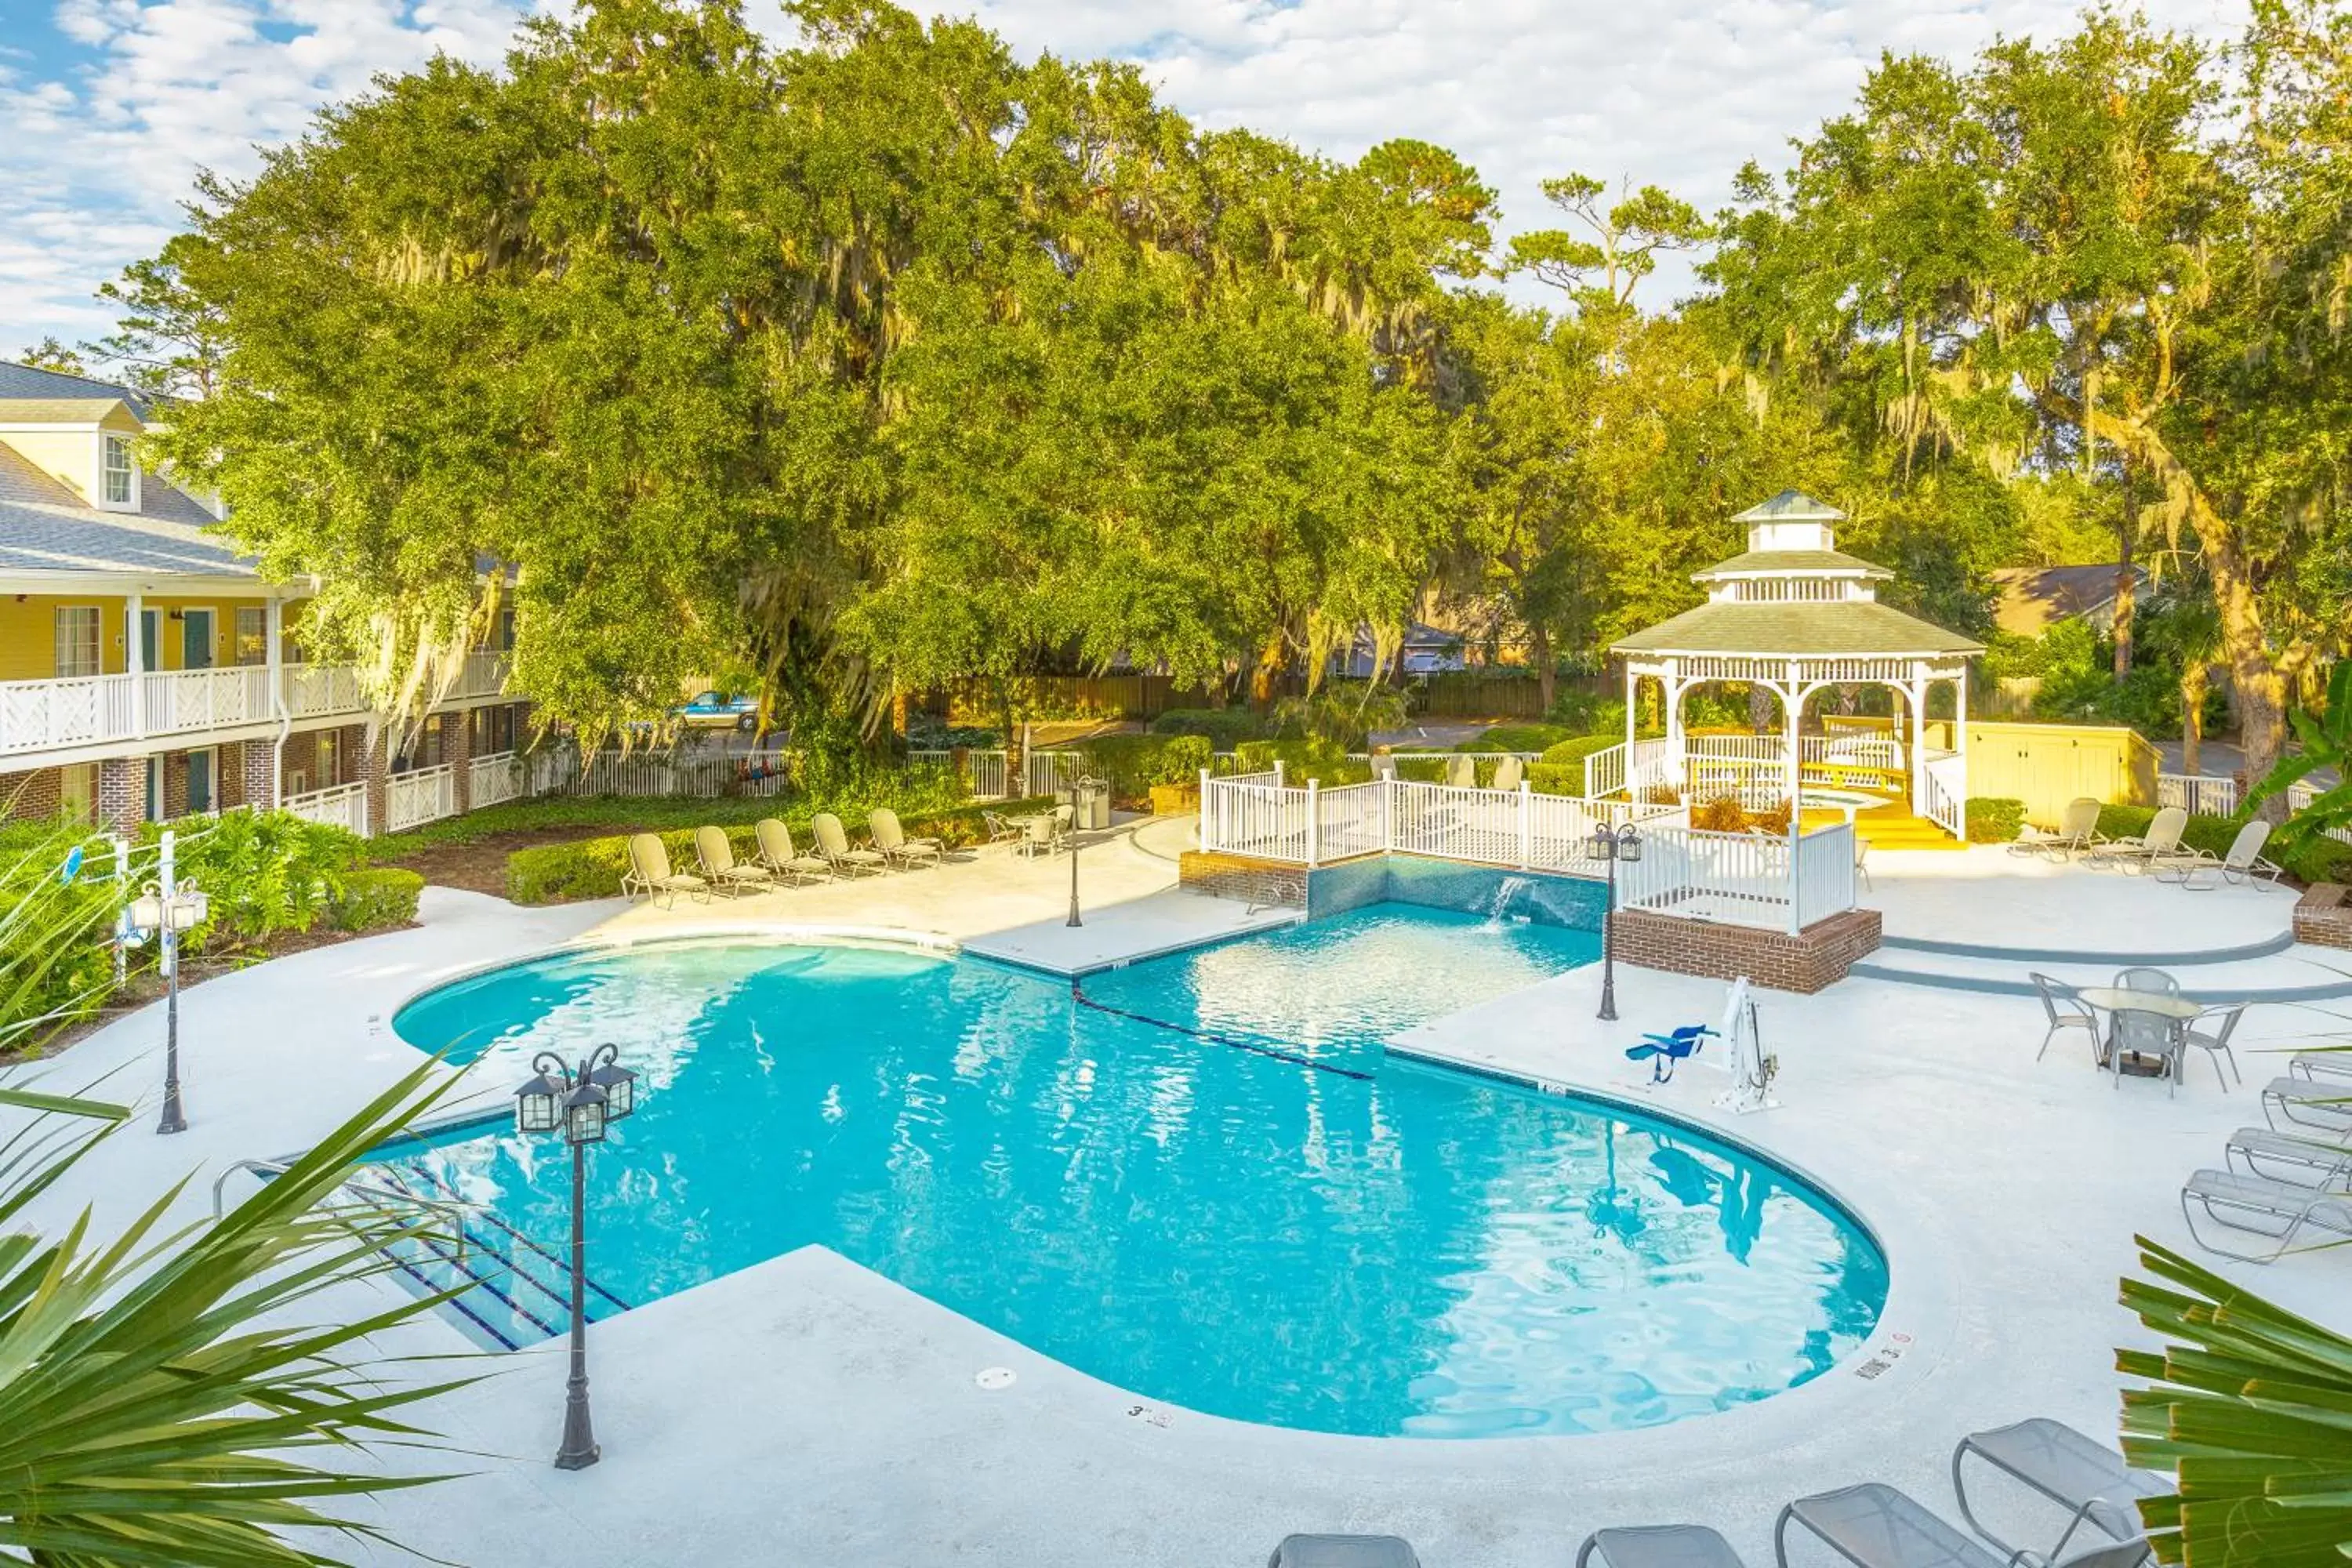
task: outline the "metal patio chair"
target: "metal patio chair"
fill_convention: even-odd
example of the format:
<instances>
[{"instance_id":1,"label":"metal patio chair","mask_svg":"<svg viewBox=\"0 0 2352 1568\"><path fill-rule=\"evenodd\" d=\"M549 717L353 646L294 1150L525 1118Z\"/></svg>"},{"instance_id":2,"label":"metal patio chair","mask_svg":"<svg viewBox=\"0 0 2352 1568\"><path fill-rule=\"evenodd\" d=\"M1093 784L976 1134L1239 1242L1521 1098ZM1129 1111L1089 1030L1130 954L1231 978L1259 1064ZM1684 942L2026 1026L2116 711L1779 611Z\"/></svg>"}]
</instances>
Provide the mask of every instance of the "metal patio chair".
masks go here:
<instances>
[{"instance_id":1,"label":"metal patio chair","mask_svg":"<svg viewBox=\"0 0 2352 1568\"><path fill-rule=\"evenodd\" d=\"M2063 1030L2081 1028L2090 1037L2095 1058L2099 1049L2099 1024L2095 1011L2076 994L2074 987L2040 972L2028 974L2044 1008L2048 1026L2036 1060L2045 1055L2050 1044Z\"/></svg>"}]
</instances>

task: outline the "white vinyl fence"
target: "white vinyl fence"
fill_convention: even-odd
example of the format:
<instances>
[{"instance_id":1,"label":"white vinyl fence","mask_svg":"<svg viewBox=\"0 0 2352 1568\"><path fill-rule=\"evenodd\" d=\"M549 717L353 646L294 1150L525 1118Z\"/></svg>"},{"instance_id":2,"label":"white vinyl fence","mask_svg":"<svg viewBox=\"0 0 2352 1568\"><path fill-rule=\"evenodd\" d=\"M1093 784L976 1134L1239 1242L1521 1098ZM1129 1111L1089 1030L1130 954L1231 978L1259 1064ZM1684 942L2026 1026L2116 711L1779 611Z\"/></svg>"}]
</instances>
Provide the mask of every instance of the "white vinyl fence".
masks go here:
<instances>
[{"instance_id":1,"label":"white vinyl fence","mask_svg":"<svg viewBox=\"0 0 2352 1568\"><path fill-rule=\"evenodd\" d=\"M310 821L344 828L363 837L369 834L366 785L360 782L286 796L279 805L284 811Z\"/></svg>"},{"instance_id":2,"label":"white vinyl fence","mask_svg":"<svg viewBox=\"0 0 2352 1568\"><path fill-rule=\"evenodd\" d=\"M456 772L453 765L444 764L393 774L387 784L386 830L397 832L457 814Z\"/></svg>"},{"instance_id":3,"label":"white vinyl fence","mask_svg":"<svg viewBox=\"0 0 2352 1568\"><path fill-rule=\"evenodd\" d=\"M522 794L524 781L515 755L510 752L495 753L471 759L468 764L468 809L478 809L517 798Z\"/></svg>"},{"instance_id":4,"label":"white vinyl fence","mask_svg":"<svg viewBox=\"0 0 2352 1568\"><path fill-rule=\"evenodd\" d=\"M2235 814L2240 793L2234 777L2159 773L2157 777L2158 806L2163 807L2179 806L2197 815L2225 816Z\"/></svg>"},{"instance_id":5,"label":"white vinyl fence","mask_svg":"<svg viewBox=\"0 0 2352 1568\"><path fill-rule=\"evenodd\" d=\"M1599 874L1587 846L1597 825L1633 822L1640 830L1641 858L1618 865L1623 905L1683 917L1793 931L1855 906L1855 831L1847 824L1786 835L1707 833L1681 826L1678 808L1535 793L1526 787L1504 791L1387 779L1331 788L1289 786L1278 771L1228 779L1202 778L1199 835L1202 848L1311 867L1383 850L1522 869Z\"/></svg>"}]
</instances>

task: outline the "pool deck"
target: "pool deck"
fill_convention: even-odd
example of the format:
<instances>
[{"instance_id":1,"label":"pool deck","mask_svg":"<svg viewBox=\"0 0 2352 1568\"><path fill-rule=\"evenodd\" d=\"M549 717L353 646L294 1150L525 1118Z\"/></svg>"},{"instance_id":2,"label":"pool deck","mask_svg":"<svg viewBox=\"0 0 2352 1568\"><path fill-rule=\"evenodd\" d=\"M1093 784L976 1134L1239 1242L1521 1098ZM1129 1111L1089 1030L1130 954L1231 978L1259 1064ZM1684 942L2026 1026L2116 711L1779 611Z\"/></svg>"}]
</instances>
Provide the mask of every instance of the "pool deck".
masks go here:
<instances>
[{"instance_id":1,"label":"pool deck","mask_svg":"<svg viewBox=\"0 0 2352 1568\"><path fill-rule=\"evenodd\" d=\"M1656 1088L1622 1053L1645 1029L1718 1018L1721 984L1627 967L1618 973L1619 1024L1594 1020L1600 972L1587 967L1426 1025L1399 1041L1413 1052L1607 1094L1716 1127L1810 1174L1849 1202L1886 1247L1894 1286L1882 1328L1864 1351L1803 1388L1715 1416L1630 1434L1465 1443L1342 1437L1256 1427L1168 1407L1088 1379L822 1249L805 1249L636 1310L593 1331L594 1397L604 1464L572 1475L548 1467L562 1410L562 1355L551 1345L498 1359L504 1374L444 1399L430 1415L477 1473L442 1488L388 1496L372 1517L422 1551L485 1567L976 1563L1027 1568L1254 1566L1288 1530L1391 1530L1412 1539L1428 1568L1559 1568L1592 1527L1680 1519L1717 1525L1755 1565L1771 1562L1771 1521L1790 1496L1868 1479L1895 1482L1949 1516L1948 1452L1964 1431L2042 1414L2110 1435L2117 1402L2112 1350L2141 1336L2114 1299L2137 1232L2185 1246L2177 1187L2241 1123L2261 1121L2254 1087L2333 1018L2314 1007L2261 1007L2240 1035L2249 1087L2223 1093L2201 1055L2175 1099L2157 1081L2109 1082L2070 1038L2036 1062L2042 1016L2032 999L1861 978L1811 997L1759 992L1763 1043L1780 1058L1780 1109L1732 1120L1710 1106L1724 1079L1699 1064ZM191 1131L167 1140L133 1129L111 1140L37 1217L94 1201L103 1226L197 1167L184 1212L204 1213L215 1168L303 1146L415 1059L385 1026L400 1001L439 980L564 944L718 931L867 931L1081 963L1169 934L1171 900L1195 906L1193 930L1255 918L1172 888L1172 862L1127 843L1086 851L1084 948L1066 929L1067 861L1017 862L1000 850L944 869L668 911L603 902L535 910L432 889L418 929L294 956L195 987L182 1004ZM2265 888L2201 892L1977 852L1873 856L1873 892L1892 933L2061 952L2139 942L2151 952L2256 943L2283 929L2292 897ZM11 1079L131 1095L158 1077L161 1016L151 1008ZM2342 1258L2322 1256L2227 1271L2325 1321L2343 1324ZM383 1337L386 1353L458 1350L456 1331L429 1319ZM322 1305L356 1313L380 1302L379 1286L348 1286ZM2325 968L2329 956L2295 949L2254 962ZM1009 1388L983 1391L974 1375L994 1366L1017 1373ZM363 1562L415 1561L362 1547Z\"/></svg>"}]
</instances>

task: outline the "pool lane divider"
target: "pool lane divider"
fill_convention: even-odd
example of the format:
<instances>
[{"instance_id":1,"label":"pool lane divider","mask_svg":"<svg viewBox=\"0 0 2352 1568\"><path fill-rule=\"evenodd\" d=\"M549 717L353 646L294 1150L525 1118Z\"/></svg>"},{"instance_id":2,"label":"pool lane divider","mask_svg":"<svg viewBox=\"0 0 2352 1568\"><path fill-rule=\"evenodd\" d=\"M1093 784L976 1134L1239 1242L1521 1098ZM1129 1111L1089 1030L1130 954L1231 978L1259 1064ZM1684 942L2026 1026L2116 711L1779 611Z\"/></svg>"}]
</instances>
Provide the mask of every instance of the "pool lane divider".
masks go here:
<instances>
[{"instance_id":1,"label":"pool lane divider","mask_svg":"<svg viewBox=\"0 0 2352 1568\"><path fill-rule=\"evenodd\" d=\"M1373 1081L1375 1072L1344 1067L1285 1051L1270 1046L1228 1037L1124 1009L1095 1000L1085 994L1081 976L1072 976L1069 981L1071 997L1078 1005L1093 1011L1272 1058L1360 1081Z\"/></svg>"}]
</instances>

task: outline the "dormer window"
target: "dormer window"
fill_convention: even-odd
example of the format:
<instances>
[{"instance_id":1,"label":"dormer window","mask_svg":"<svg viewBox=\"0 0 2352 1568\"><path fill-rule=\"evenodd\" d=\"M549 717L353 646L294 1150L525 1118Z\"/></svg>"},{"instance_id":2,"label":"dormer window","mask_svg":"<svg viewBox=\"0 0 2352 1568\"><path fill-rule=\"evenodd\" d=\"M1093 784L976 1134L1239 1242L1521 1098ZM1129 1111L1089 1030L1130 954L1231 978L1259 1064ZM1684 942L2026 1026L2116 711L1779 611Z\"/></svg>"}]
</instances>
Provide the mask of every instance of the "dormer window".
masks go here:
<instances>
[{"instance_id":1,"label":"dormer window","mask_svg":"<svg viewBox=\"0 0 2352 1568\"><path fill-rule=\"evenodd\" d=\"M101 489L102 504L109 507L135 508L137 498L137 469L132 458L131 438L112 434L102 434Z\"/></svg>"}]
</instances>

